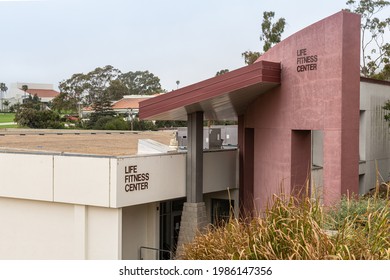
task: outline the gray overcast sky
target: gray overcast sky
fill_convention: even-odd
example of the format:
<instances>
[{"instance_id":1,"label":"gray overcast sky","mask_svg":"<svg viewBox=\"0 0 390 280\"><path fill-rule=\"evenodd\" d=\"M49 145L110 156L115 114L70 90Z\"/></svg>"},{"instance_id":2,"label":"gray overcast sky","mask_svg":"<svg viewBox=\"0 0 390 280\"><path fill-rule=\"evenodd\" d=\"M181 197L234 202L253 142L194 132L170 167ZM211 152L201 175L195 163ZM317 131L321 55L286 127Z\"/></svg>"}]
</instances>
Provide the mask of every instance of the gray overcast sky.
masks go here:
<instances>
[{"instance_id":1,"label":"gray overcast sky","mask_svg":"<svg viewBox=\"0 0 390 280\"><path fill-rule=\"evenodd\" d=\"M70 77L73 73L87 72L106 65L111 65L123 71L149 70L160 78L163 88L170 90L176 88L176 81L180 79L181 87L214 76L217 71L226 68L232 70L245 65L240 53L247 50L260 51L262 47L259 37L261 29L262 15L263 11L276 11L276 18L285 17L287 24L283 38L321 19L337 12L346 7L344 0L296 0L292 1L284 0L147 0L140 1L126 0L87 0L69 1L63 0L29 1L0 0L0 83L24 82L53 83L56 87L59 82Z\"/></svg>"}]
</instances>

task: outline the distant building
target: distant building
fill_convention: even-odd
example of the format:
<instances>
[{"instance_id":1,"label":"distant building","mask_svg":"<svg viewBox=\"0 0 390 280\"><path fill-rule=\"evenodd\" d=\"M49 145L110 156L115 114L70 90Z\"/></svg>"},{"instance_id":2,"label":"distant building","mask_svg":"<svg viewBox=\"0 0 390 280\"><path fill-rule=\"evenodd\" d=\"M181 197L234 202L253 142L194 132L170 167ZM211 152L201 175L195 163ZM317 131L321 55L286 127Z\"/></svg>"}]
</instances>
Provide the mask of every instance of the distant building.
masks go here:
<instances>
[{"instance_id":1,"label":"distant building","mask_svg":"<svg viewBox=\"0 0 390 280\"><path fill-rule=\"evenodd\" d=\"M28 83L19 82L15 83L12 83L10 86L8 97L7 99L10 101L10 106L18 103L22 103L24 98L31 96L37 95L43 103L47 103L53 100L56 96L61 93L55 90L54 89L53 84L48 84ZM22 89L23 85L27 85L28 89L25 93Z\"/></svg>"},{"instance_id":2,"label":"distant building","mask_svg":"<svg viewBox=\"0 0 390 280\"><path fill-rule=\"evenodd\" d=\"M139 104L140 102L155 96L157 95L126 95L121 99L119 100L114 102L112 106L113 110L118 113L126 113L130 114L137 115L139 111Z\"/></svg>"},{"instance_id":3,"label":"distant building","mask_svg":"<svg viewBox=\"0 0 390 280\"><path fill-rule=\"evenodd\" d=\"M154 97L159 94L155 94L157 95L127 95L123 96L123 98L117 101L113 101L112 108L116 113L121 114L127 114L133 116L134 116L138 115L139 109L139 104L140 102L150 98ZM85 116L93 112L93 110L91 106L87 106L89 107L84 107L82 110L82 115Z\"/></svg>"}]
</instances>

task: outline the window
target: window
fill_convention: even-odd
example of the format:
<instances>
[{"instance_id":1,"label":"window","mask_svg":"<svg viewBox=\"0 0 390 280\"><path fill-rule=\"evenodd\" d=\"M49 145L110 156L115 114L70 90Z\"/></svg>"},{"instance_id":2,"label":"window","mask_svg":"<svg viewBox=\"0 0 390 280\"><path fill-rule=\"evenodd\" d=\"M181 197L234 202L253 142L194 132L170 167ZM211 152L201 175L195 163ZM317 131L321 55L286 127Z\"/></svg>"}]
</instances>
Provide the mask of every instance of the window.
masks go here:
<instances>
[{"instance_id":1,"label":"window","mask_svg":"<svg viewBox=\"0 0 390 280\"><path fill-rule=\"evenodd\" d=\"M216 225L217 226L223 225L224 223L228 222L230 217L233 216L234 204L234 200L222 199L212 199L211 204L211 211L212 215L211 220L212 224Z\"/></svg>"}]
</instances>

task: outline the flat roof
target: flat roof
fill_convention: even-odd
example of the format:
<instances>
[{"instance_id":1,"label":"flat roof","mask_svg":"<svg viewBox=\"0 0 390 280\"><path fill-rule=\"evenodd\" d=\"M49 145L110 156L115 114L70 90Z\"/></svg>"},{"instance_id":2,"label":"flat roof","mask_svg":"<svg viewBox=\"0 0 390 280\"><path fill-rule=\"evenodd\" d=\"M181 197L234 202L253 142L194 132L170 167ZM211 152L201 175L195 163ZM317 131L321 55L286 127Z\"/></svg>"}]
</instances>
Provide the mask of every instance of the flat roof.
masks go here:
<instances>
[{"instance_id":1,"label":"flat roof","mask_svg":"<svg viewBox=\"0 0 390 280\"><path fill-rule=\"evenodd\" d=\"M281 63L265 61L260 61L255 63L212 78L208 79L180 89L146 100L140 102L140 111L139 115L141 119L156 120L187 120L187 115L197 111L203 111L205 119L214 120L237 120L238 116L243 114L250 103L252 102L260 95L279 85L281 81Z\"/></svg>"},{"instance_id":2,"label":"flat roof","mask_svg":"<svg viewBox=\"0 0 390 280\"><path fill-rule=\"evenodd\" d=\"M361 77L360 77L360 81L363 82L377 84L388 86L390 86L390 81L374 79L373 78Z\"/></svg>"},{"instance_id":3,"label":"flat roof","mask_svg":"<svg viewBox=\"0 0 390 280\"><path fill-rule=\"evenodd\" d=\"M21 130L17 129L11 130L0 130L0 152L44 152L80 154L91 155L114 156L122 156L137 155L138 139L151 139L164 144L169 145L171 140L174 136L174 131L155 131L157 132L147 131L138 132L130 131L99 131L65 130Z\"/></svg>"},{"instance_id":4,"label":"flat roof","mask_svg":"<svg viewBox=\"0 0 390 280\"><path fill-rule=\"evenodd\" d=\"M27 92L28 93L31 95L36 95L40 98L49 98L53 97L53 98L59 95L60 93L60 92L50 89L28 89Z\"/></svg>"}]
</instances>

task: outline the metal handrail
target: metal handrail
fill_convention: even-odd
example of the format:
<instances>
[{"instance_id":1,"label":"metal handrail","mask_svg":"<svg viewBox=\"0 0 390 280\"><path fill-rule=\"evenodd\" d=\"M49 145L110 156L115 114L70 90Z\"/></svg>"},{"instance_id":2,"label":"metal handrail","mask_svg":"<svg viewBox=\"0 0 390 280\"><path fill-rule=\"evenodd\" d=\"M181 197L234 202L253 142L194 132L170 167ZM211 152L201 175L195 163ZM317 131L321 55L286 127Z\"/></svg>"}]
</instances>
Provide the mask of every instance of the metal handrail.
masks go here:
<instances>
[{"instance_id":1,"label":"metal handrail","mask_svg":"<svg viewBox=\"0 0 390 280\"><path fill-rule=\"evenodd\" d=\"M169 250L166 250L155 248L143 246L142 247L141 245L140 250L139 256L140 260L143 260L142 255L142 250L144 249L148 250L152 250L156 252L157 254L157 258L155 259L160 260L159 254L160 252L167 253L169 254L169 258L171 261L173 253L173 252Z\"/></svg>"}]
</instances>

